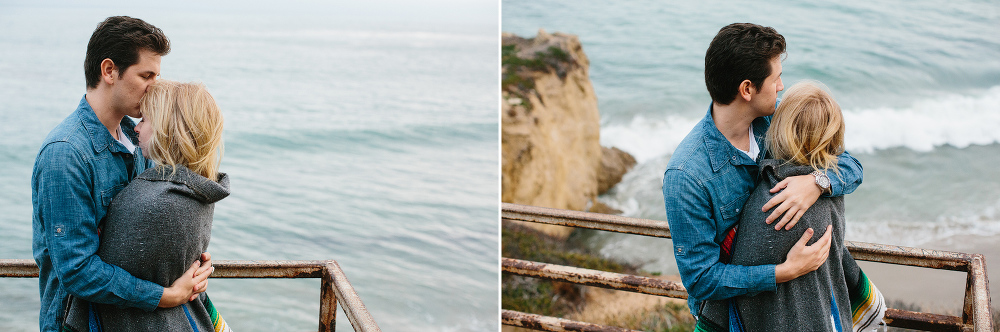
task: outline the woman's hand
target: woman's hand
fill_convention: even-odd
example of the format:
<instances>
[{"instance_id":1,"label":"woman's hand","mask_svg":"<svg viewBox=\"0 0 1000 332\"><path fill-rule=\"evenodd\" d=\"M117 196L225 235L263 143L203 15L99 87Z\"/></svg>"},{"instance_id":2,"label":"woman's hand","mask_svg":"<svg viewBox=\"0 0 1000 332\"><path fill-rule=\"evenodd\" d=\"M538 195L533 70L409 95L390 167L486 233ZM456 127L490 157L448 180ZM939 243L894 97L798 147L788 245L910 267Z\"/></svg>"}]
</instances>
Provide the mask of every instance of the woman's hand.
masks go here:
<instances>
[{"instance_id":1,"label":"woman's hand","mask_svg":"<svg viewBox=\"0 0 1000 332\"><path fill-rule=\"evenodd\" d=\"M201 265L195 273L193 277L197 279L200 276L204 274L205 276L204 281L201 282L195 285L194 290L195 294L191 295L188 301L193 301L197 298L198 294L207 291L208 280L207 279L210 274L214 271L214 267L212 266L212 262L210 253L206 252L203 252L200 258L201 260Z\"/></svg>"},{"instance_id":2,"label":"woman's hand","mask_svg":"<svg viewBox=\"0 0 1000 332\"><path fill-rule=\"evenodd\" d=\"M825 263L829 254L832 241L832 225L830 225L823 236L812 245L806 245L813 235L814 231L810 228L805 231L800 239L787 254L785 262L776 266L775 271L775 283L781 283L786 282L808 273L816 270Z\"/></svg>"},{"instance_id":3,"label":"woman's hand","mask_svg":"<svg viewBox=\"0 0 1000 332\"><path fill-rule=\"evenodd\" d=\"M164 289L158 307L167 308L178 306L193 300L200 293L207 289L207 279L214 267L209 267L205 273L197 274L202 265L201 261L196 261L191 266L184 274L172 283L170 287ZM201 291L198 291L201 284Z\"/></svg>"}]
</instances>

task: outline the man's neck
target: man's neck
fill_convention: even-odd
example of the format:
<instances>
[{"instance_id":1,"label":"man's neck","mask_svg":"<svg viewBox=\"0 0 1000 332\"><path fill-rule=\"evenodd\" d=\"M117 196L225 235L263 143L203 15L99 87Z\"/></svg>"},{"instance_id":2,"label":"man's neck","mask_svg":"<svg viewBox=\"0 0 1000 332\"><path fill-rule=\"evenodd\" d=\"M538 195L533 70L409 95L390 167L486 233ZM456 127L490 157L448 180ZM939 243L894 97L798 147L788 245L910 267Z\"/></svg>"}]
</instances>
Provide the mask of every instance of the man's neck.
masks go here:
<instances>
[{"instance_id":1,"label":"man's neck","mask_svg":"<svg viewBox=\"0 0 1000 332\"><path fill-rule=\"evenodd\" d=\"M745 151L749 151L750 145L750 141L748 132L753 120L757 117L746 103L741 103L737 100L727 105L722 105L713 101L712 114L713 121L717 128L735 148Z\"/></svg>"},{"instance_id":2,"label":"man's neck","mask_svg":"<svg viewBox=\"0 0 1000 332\"><path fill-rule=\"evenodd\" d=\"M110 92L100 87L88 89L85 98L99 120L116 140L121 139L118 135L118 129L124 116L123 114L119 114L110 107Z\"/></svg>"}]
</instances>

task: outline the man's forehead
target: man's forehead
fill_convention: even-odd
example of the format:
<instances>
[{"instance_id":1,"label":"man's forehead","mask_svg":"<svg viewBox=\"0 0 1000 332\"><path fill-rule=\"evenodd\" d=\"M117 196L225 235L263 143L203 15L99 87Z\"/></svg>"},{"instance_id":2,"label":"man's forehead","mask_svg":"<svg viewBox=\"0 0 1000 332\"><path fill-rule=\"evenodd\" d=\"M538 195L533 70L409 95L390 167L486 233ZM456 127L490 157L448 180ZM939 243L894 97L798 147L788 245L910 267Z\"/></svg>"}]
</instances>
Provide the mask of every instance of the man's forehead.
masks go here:
<instances>
[{"instance_id":1,"label":"man's forehead","mask_svg":"<svg viewBox=\"0 0 1000 332\"><path fill-rule=\"evenodd\" d=\"M160 65L162 56L152 51L146 50L140 50L137 63L129 68L128 70L136 70L142 72L153 72L158 74L160 69Z\"/></svg>"}]
</instances>

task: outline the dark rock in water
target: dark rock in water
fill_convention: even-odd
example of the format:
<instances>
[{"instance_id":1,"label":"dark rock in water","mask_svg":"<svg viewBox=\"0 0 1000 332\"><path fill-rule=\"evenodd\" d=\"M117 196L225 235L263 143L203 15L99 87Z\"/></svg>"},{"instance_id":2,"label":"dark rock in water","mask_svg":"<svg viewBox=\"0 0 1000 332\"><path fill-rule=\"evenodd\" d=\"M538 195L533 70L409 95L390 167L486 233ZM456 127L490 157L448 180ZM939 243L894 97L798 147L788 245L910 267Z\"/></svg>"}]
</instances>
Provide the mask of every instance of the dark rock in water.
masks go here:
<instances>
[{"instance_id":1,"label":"dark rock in water","mask_svg":"<svg viewBox=\"0 0 1000 332\"><path fill-rule=\"evenodd\" d=\"M624 175L635 166L637 162L633 156L615 147L602 147L602 152L601 169L598 173L598 193L602 194L621 181Z\"/></svg>"}]
</instances>

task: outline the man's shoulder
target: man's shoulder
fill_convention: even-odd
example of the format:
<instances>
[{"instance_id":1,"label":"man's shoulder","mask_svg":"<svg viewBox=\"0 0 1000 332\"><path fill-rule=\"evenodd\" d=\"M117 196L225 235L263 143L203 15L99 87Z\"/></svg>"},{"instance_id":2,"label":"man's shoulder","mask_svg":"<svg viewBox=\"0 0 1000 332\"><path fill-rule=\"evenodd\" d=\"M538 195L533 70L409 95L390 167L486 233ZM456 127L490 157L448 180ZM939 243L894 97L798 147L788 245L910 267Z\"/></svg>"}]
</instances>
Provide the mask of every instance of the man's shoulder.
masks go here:
<instances>
[{"instance_id":1,"label":"man's shoulder","mask_svg":"<svg viewBox=\"0 0 1000 332\"><path fill-rule=\"evenodd\" d=\"M92 140L92 136L84 124L84 119L82 119L80 110L78 109L71 113L50 131L40 146L38 153L38 158L44 158L53 156L53 151L57 154L72 154L78 156L82 156L86 155L93 145Z\"/></svg>"},{"instance_id":2,"label":"man's shoulder","mask_svg":"<svg viewBox=\"0 0 1000 332\"><path fill-rule=\"evenodd\" d=\"M55 127L49 132L42 144L43 147L52 143L61 142L75 143L81 141L85 141L89 142L90 138L85 127L84 126L78 112L74 111L65 118Z\"/></svg>"},{"instance_id":3,"label":"man's shoulder","mask_svg":"<svg viewBox=\"0 0 1000 332\"><path fill-rule=\"evenodd\" d=\"M671 156L667 166L667 170L678 170L687 173L697 173L702 169L710 169L709 164L710 162L708 154L708 150L705 144L705 134L701 127L700 122L682 141L677 147Z\"/></svg>"}]
</instances>

